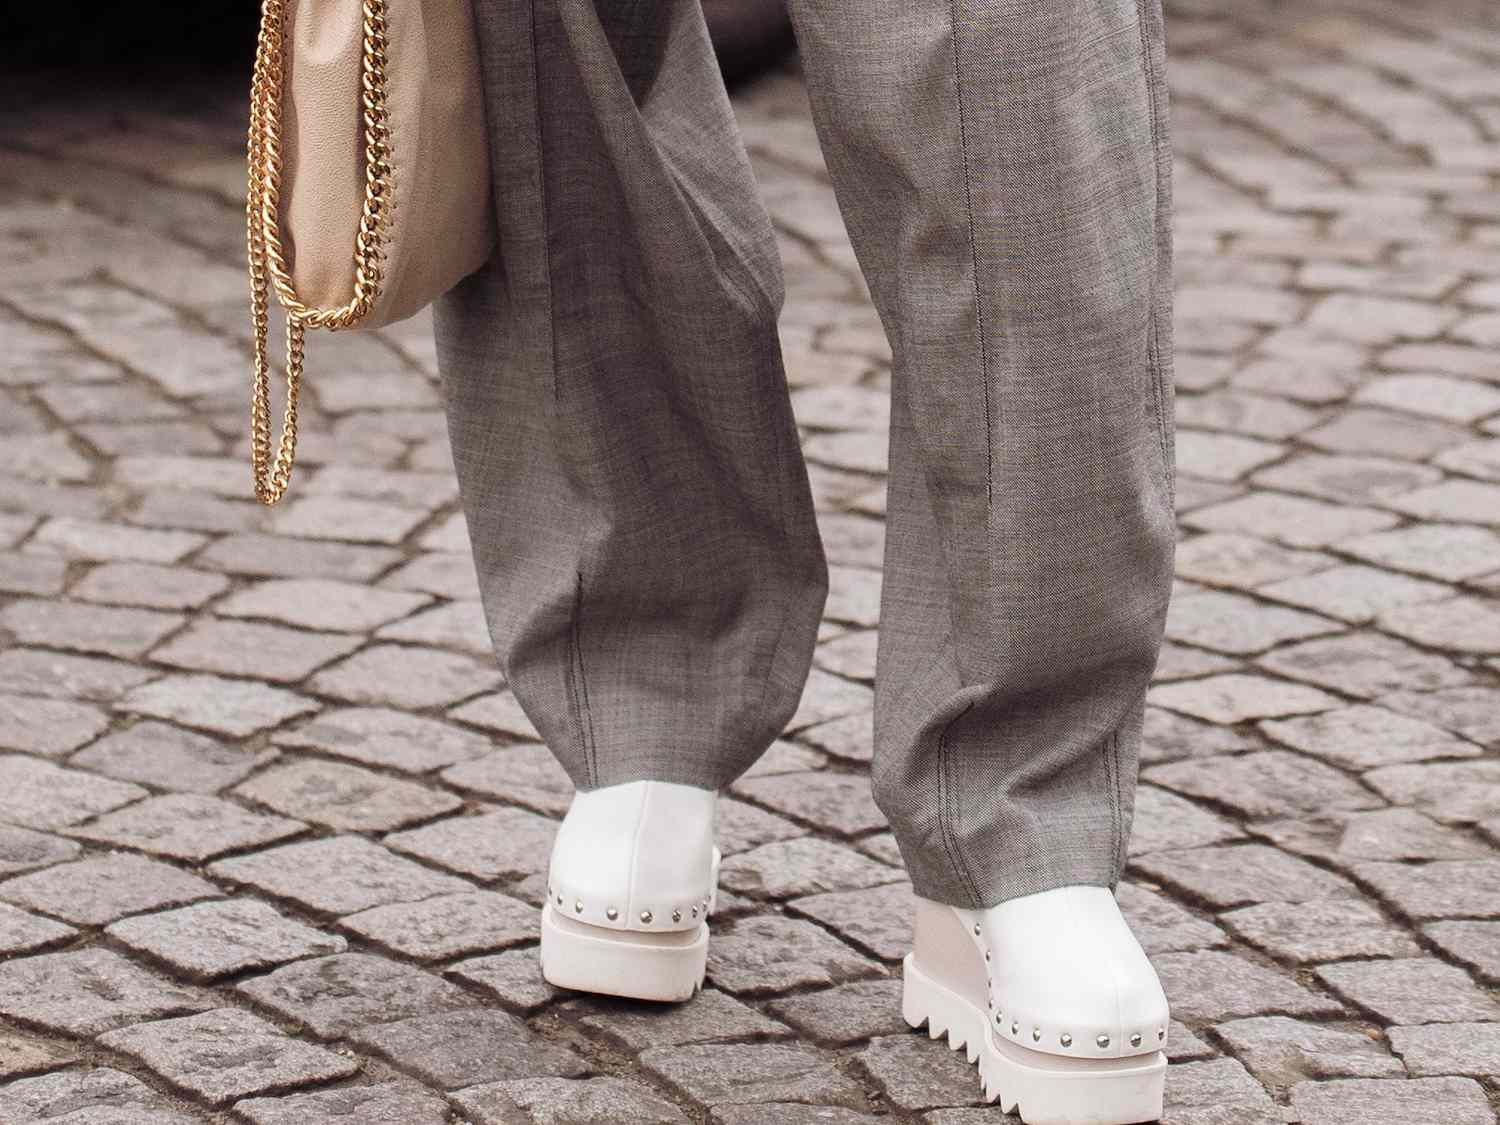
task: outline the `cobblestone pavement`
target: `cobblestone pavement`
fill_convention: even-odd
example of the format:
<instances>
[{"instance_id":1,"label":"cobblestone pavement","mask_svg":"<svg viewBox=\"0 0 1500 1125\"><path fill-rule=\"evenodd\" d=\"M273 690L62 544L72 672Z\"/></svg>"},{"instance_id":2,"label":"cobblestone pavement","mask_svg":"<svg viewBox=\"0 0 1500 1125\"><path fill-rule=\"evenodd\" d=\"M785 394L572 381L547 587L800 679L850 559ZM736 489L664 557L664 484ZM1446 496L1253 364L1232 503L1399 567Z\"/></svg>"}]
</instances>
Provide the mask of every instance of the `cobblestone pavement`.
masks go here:
<instances>
[{"instance_id":1,"label":"cobblestone pavement","mask_svg":"<svg viewBox=\"0 0 1500 1125\"><path fill-rule=\"evenodd\" d=\"M671 1011L557 995L538 980L536 906L550 837L569 788L515 705L489 655L450 467L427 324L315 342L295 498L270 512L247 500L245 286L240 265L240 79L58 100L47 88L10 96L0 128L0 1017L0 1123L63 1123L682 1123L988 1122L971 1069L900 1022L897 1001L908 889L866 780L880 548L888 355L844 238L795 76L785 73L742 93L738 103L787 258L785 349L835 577L815 672L790 732L723 804L724 896L704 995ZM1481 1125L1500 1098L1500 415L1500 24L1492 4L1190 2L1172 7L1179 228L1180 581L1152 705L1126 907L1157 962L1173 1004L1171 1125Z\"/></svg>"}]
</instances>

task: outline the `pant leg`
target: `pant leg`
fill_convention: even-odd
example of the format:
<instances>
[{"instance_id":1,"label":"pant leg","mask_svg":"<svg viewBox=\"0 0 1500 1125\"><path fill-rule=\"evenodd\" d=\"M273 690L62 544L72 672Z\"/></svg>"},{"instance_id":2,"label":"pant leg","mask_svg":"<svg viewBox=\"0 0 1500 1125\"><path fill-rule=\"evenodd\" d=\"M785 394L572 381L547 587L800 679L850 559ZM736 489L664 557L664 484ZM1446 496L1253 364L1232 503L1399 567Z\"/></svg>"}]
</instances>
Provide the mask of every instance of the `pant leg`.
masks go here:
<instances>
[{"instance_id":1,"label":"pant leg","mask_svg":"<svg viewBox=\"0 0 1500 1125\"><path fill-rule=\"evenodd\" d=\"M1122 869L1132 810L1143 698L1157 657L1170 587L1173 558L1169 178L1160 0L792 0L817 125L844 216L895 354L889 509L877 685L874 784L919 894L960 905L980 906L1070 883L1113 885Z\"/></svg>"},{"instance_id":2,"label":"pant leg","mask_svg":"<svg viewBox=\"0 0 1500 1125\"><path fill-rule=\"evenodd\" d=\"M498 656L519 701L580 789L648 778L718 788L742 772L779 732L798 704L828 583L775 332L783 294L779 254L744 153L696 0L488 0L476 4L499 223L498 251L492 262L437 304L435 322L451 440L487 617Z\"/></svg>"}]
</instances>

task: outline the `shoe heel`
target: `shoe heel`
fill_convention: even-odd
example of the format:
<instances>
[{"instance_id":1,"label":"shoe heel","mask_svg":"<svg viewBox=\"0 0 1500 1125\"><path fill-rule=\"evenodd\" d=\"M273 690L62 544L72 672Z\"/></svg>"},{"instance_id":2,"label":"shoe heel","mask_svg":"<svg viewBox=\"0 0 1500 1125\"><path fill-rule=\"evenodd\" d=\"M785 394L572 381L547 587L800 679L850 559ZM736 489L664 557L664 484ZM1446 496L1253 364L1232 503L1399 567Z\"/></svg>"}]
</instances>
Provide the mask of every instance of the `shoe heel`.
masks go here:
<instances>
[{"instance_id":1,"label":"shoe heel","mask_svg":"<svg viewBox=\"0 0 1500 1125\"><path fill-rule=\"evenodd\" d=\"M700 925L696 930L653 933L611 929L581 923L557 913L550 902L542 911L541 962L543 978L558 988L637 999L672 1002L689 1000L702 986L706 969L708 926Z\"/></svg>"}]
</instances>

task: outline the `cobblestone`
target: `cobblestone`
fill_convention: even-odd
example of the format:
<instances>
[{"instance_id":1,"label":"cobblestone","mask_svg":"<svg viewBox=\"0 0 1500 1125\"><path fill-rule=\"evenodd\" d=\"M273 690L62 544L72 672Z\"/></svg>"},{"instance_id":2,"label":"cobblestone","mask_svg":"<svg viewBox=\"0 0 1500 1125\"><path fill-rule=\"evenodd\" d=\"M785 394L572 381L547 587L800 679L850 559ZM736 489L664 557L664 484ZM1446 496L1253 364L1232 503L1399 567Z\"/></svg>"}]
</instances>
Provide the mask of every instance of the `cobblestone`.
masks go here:
<instances>
[{"instance_id":1,"label":"cobblestone","mask_svg":"<svg viewBox=\"0 0 1500 1125\"><path fill-rule=\"evenodd\" d=\"M448 447L430 318L314 340L293 496L274 510L254 503L246 464L242 81L158 76L117 105L85 86L9 86L0 132L0 633L0 1000L0 1043L0 1121L159 1125L181 1122L570 1125L984 1125L971 1068L900 1019L898 960L909 943L909 884L869 785L892 356L848 245L795 69L737 88L734 102L782 251L788 292L780 332L832 580L812 676L785 737L719 803L722 886L705 995L675 1009L579 999L540 980L535 927L550 843L574 790L494 664ZM1486 6L1462 1L1214 4L1167 0L1175 142L1179 580L1147 709L1130 862L1117 894L1172 995L1168 1125L1492 1125L1500 959L1500 381L1499 22ZM119 1071L86 1040L113 1028ZM216 1022L235 1042L204 1048Z\"/></svg>"}]
</instances>

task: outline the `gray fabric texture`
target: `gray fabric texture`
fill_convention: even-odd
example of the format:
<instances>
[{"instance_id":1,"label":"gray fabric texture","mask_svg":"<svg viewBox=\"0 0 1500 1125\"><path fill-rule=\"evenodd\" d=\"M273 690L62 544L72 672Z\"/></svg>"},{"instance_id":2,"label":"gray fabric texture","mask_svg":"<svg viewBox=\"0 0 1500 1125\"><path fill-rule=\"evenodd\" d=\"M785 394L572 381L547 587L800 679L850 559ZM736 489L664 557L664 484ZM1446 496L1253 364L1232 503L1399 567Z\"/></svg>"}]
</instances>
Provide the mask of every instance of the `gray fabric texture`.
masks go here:
<instances>
[{"instance_id":1,"label":"gray fabric texture","mask_svg":"<svg viewBox=\"0 0 1500 1125\"><path fill-rule=\"evenodd\" d=\"M1070 883L1113 885L1122 870L1131 817L1144 694L1159 650L1172 574L1170 155L1160 0L792 0L818 132L844 217L894 353L889 494L872 780L919 895L971 908ZM580 788L649 778L720 788L750 766L794 713L809 666L828 580L781 362L775 324L784 298L778 251L694 0L481 0L477 5L500 233L496 257L437 304L437 341L454 454L491 634L515 695Z\"/></svg>"}]
</instances>

